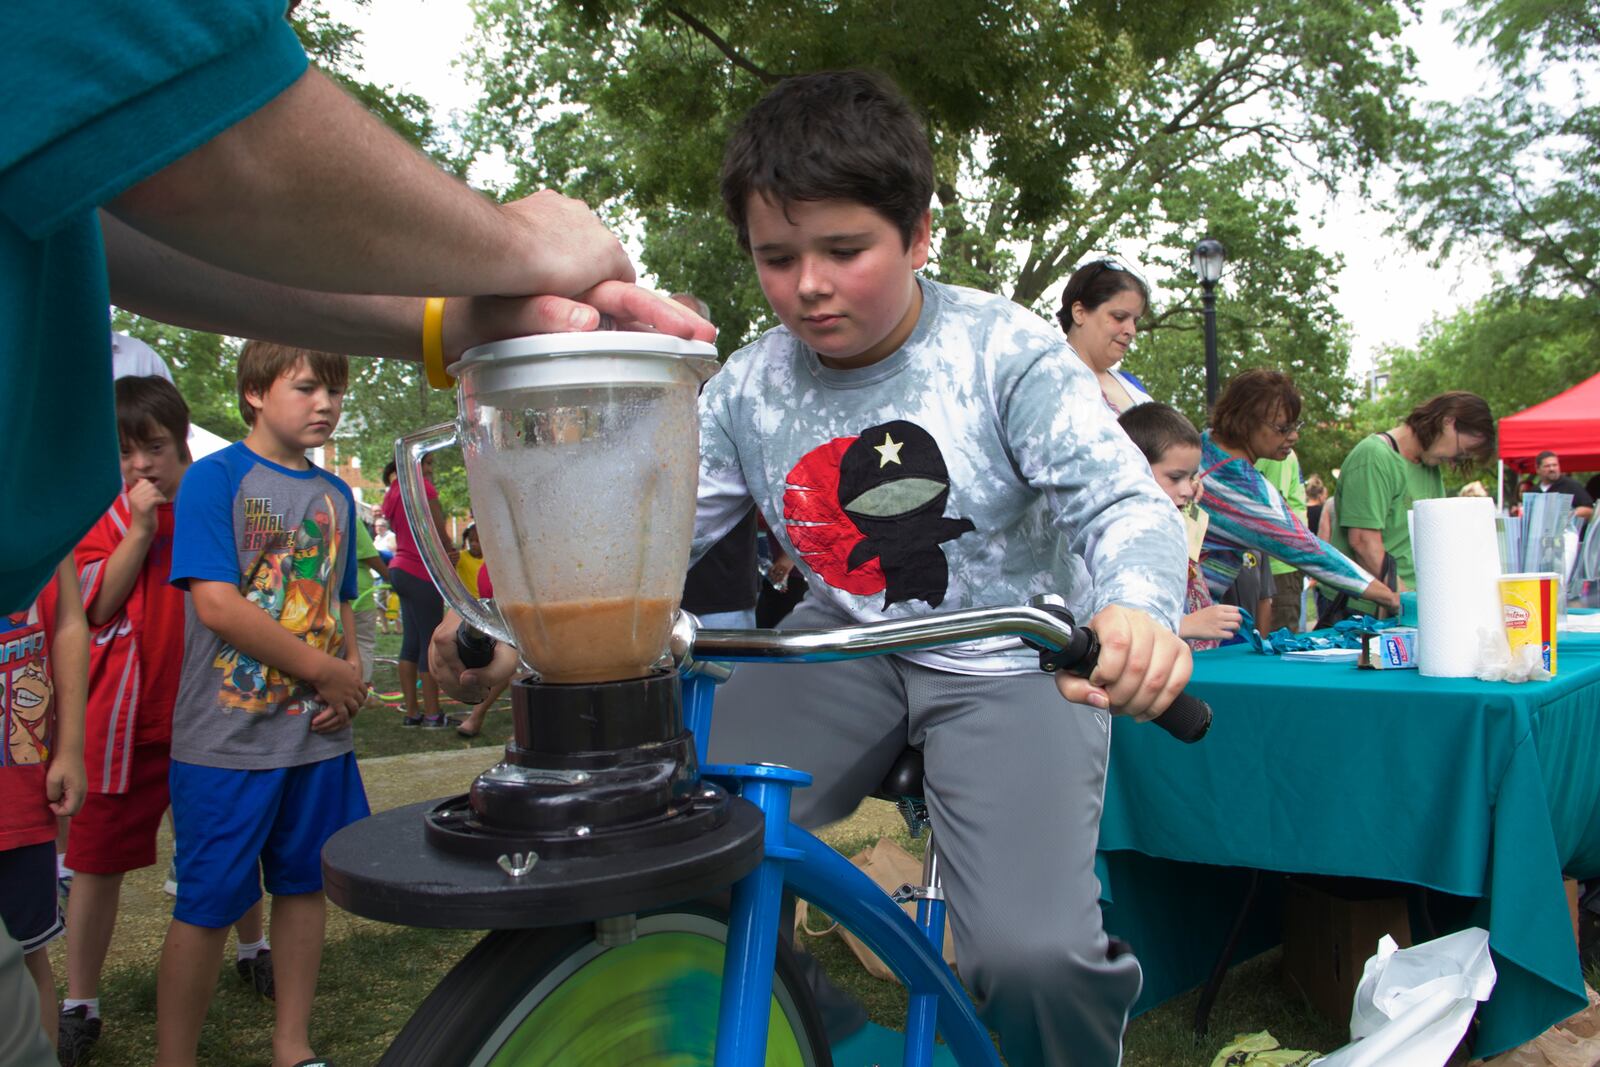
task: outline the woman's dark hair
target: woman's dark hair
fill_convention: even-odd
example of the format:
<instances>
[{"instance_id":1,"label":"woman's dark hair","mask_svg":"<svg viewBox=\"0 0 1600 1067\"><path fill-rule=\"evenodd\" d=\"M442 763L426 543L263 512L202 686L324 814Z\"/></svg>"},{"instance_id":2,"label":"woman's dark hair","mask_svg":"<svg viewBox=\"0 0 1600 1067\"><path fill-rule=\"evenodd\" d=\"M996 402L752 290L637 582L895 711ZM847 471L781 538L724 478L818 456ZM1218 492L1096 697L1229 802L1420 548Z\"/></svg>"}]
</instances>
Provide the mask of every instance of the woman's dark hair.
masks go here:
<instances>
[{"instance_id":1,"label":"woman's dark hair","mask_svg":"<svg viewBox=\"0 0 1600 1067\"><path fill-rule=\"evenodd\" d=\"M179 450L184 463L192 462L188 446L189 410L182 396L172 382L158 376L118 378L114 385L115 409L120 440L143 444L151 441L164 429Z\"/></svg>"},{"instance_id":2,"label":"woman's dark hair","mask_svg":"<svg viewBox=\"0 0 1600 1067\"><path fill-rule=\"evenodd\" d=\"M1282 372L1265 368L1256 368L1238 374L1228 382L1212 413L1213 437L1232 445L1245 445L1255 429L1269 424L1270 420L1281 417L1291 421L1298 420L1302 407L1302 399L1290 376Z\"/></svg>"},{"instance_id":3,"label":"woman's dark hair","mask_svg":"<svg viewBox=\"0 0 1600 1067\"><path fill-rule=\"evenodd\" d=\"M721 174L721 197L741 247L749 253L748 206L751 195L760 195L786 207L794 201L848 200L873 208L896 227L908 249L915 228L928 209L933 191L933 162L924 125L909 102L885 76L868 70L843 70L788 77L778 83L744 117L727 144Z\"/></svg>"},{"instance_id":4,"label":"woman's dark hair","mask_svg":"<svg viewBox=\"0 0 1600 1067\"><path fill-rule=\"evenodd\" d=\"M386 464L382 472L382 483L387 488L396 476L397 470L397 465L394 460L390 460Z\"/></svg>"},{"instance_id":5,"label":"woman's dark hair","mask_svg":"<svg viewBox=\"0 0 1600 1067\"><path fill-rule=\"evenodd\" d=\"M1406 417L1405 423L1413 432L1424 449L1429 447L1444 433L1444 419L1452 418L1457 432L1479 436L1483 442L1469 453L1482 462L1493 457L1495 451L1496 427L1489 405L1480 397L1467 391L1450 391L1439 395L1415 407Z\"/></svg>"},{"instance_id":6,"label":"woman's dark hair","mask_svg":"<svg viewBox=\"0 0 1600 1067\"><path fill-rule=\"evenodd\" d=\"M1061 308L1056 315L1064 333L1073 327L1072 307L1079 302L1090 312L1123 291L1136 291L1144 305L1149 305L1149 290L1145 282L1130 270L1111 259L1098 259L1079 267L1071 276L1063 292Z\"/></svg>"},{"instance_id":7,"label":"woman's dark hair","mask_svg":"<svg viewBox=\"0 0 1600 1067\"><path fill-rule=\"evenodd\" d=\"M1186 446L1201 447L1201 436L1190 421L1178 410L1166 404L1153 402L1136 405L1126 410L1119 417L1118 421L1133 442L1152 465L1158 463L1171 447Z\"/></svg>"}]
</instances>

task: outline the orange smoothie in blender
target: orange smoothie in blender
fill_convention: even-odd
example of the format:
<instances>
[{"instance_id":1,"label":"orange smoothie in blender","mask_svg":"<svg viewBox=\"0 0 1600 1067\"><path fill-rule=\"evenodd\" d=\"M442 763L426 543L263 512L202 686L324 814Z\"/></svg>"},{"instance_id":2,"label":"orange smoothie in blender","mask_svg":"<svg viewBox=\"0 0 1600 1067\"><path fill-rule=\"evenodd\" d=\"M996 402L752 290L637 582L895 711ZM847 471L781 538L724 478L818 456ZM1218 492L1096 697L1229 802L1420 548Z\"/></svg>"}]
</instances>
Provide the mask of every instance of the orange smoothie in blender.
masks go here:
<instances>
[{"instance_id":1,"label":"orange smoothie in blender","mask_svg":"<svg viewBox=\"0 0 1600 1067\"><path fill-rule=\"evenodd\" d=\"M666 648L676 605L674 597L613 597L566 600L543 604L522 602L501 604L501 610L529 663L538 670L543 681L549 683L585 683L644 677Z\"/></svg>"}]
</instances>

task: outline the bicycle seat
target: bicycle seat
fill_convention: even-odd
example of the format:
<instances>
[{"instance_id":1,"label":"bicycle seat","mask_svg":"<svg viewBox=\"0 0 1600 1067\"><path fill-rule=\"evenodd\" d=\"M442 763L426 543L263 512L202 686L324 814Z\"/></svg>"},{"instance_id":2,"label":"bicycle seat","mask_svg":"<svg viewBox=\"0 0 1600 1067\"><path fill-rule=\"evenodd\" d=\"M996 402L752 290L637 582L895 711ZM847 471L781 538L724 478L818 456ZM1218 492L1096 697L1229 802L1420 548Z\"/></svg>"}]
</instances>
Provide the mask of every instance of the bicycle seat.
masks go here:
<instances>
[{"instance_id":1,"label":"bicycle seat","mask_svg":"<svg viewBox=\"0 0 1600 1067\"><path fill-rule=\"evenodd\" d=\"M897 758L872 796L877 798L895 802L904 797L923 797L923 777L924 763L922 750L908 745Z\"/></svg>"}]
</instances>

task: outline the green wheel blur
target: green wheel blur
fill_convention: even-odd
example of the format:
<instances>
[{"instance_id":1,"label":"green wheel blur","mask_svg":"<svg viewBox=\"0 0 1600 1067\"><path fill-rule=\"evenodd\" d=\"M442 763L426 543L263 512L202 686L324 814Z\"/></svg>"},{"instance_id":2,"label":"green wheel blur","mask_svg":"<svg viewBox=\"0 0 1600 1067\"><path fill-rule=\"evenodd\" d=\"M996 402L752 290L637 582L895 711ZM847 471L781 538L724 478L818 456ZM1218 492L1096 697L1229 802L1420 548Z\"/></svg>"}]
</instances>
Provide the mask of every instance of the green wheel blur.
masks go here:
<instances>
[{"instance_id":1,"label":"green wheel blur","mask_svg":"<svg viewBox=\"0 0 1600 1067\"><path fill-rule=\"evenodd\" d=\"M620 1067L633 1064L666 1067L713 1067L722 968L728 927L721 913L696 907L639 916L633 939L608 947L596 941L592 924L545 930L495 932L488 935L441 983L412 1017L381 1062L386 1067ZM770 1067L832 1067L824 1036L806 985L787 946L781 944L774 974L766 1063Z\"/></svg>"}]
</instances>

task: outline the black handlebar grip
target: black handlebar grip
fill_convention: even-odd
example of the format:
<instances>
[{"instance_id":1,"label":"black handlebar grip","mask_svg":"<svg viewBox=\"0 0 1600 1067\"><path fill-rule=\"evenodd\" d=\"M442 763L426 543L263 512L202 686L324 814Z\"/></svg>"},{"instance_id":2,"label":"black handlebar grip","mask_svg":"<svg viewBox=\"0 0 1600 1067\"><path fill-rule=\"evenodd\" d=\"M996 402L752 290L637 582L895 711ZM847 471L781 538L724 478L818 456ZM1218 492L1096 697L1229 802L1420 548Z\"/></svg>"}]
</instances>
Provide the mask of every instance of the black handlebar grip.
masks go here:
<instances>
[{"instance_id":1,"label":"black handlebar grip","mask_svg":"<svg viewBox=\"0 0 1600 1067\"><path fill-rule=\"evenodd\" d=\"M1183 691L1155 722L1175 738L1186 743L1194 743L1206 735L1212 723L1212 710L1206 702Z\"/></svg>"},{"instance_id":2,"label":"black handlebar grip","mask_svg":"<svg viewBox=\"0 0 1600 1067\"><path fill-rule=\"evenodd\" d=\"M1063 670L1087 679L1097 665L1100 647L1097 635L1089 627L1077 627L1064 608L1047 605L1046 610L1073 629L1072 638L1062 650L1054 652L1024 638L1024 643L1040 652L1041 668L1048 671ZM1168 708L1155 722L1175 738L1186 743L1194 743L1204 737L1212 724L1212 709L1202 700L1185 692L1179 694Z\"/></svg>"},{"instance_id":3,"label":"black handlebar grip","mask_svg":"<svg viewBox=\"0 0 1600 1067\"><path fill-rule=\"evenodd\" d=\"M462 622L456 632L456 649L462 664L468 669L479 669L487 666L492 662L496 645L495 640L487 635Z\"/></svg>"}]
</instances>

